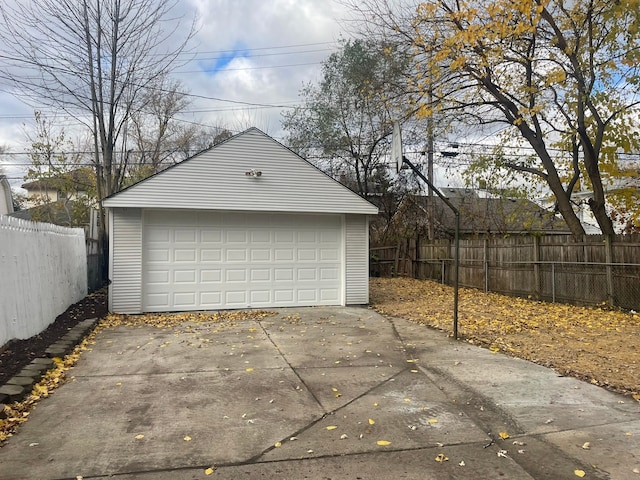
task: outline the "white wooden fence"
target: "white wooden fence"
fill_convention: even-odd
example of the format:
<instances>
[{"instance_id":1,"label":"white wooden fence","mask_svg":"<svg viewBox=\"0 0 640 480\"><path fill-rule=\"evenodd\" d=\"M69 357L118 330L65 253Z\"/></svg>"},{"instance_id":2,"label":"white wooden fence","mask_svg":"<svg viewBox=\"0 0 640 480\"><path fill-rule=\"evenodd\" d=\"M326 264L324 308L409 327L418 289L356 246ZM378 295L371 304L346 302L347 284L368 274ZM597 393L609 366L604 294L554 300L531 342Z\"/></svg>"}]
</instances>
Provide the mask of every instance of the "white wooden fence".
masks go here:
<instances>
[{"instance_id":1,"label":"white wooden fence","mask_svg":"<svg viewBox=\"0 0 640 480\"><path fill-rule=\"evenodd\" d=\"M83 228L70 228L44 223L37 223L4 216L0 218L0 348L11 339L26 339L41 332L72 304L77 302L87 295L87 270L85 236Z\"/></svg>"}]
</instances>

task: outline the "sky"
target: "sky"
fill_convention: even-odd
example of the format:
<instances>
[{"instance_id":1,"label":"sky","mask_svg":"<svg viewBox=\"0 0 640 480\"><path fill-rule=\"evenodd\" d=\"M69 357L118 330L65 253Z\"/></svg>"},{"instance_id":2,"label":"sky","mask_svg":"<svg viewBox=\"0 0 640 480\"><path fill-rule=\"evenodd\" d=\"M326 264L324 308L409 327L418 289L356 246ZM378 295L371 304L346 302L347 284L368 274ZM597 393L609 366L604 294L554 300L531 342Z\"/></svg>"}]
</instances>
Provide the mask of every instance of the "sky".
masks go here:
<instances>
[{"instance_id":1,"label":"sky","mask_svg":"<svg viewBox=\"0 0 640 480\"><path fill-rule=\"evenodd\" d=\"M225 127L235 133L254 126L279 140L285 135L281 127L282 111L300 103L299 92L304 83L319 81L321 64L337 47L338 40L349 36L344 27L350 12L335 0L178 0L173 13L183 17L185 26L195 17L197 24L197 33L190 45L188 61L175 70L172 76L182 81L193 102L181 117L185 121ZM27 143L25 132L33 122L34 107L27 105L13 95L8 88L0 83L0 144L8 147L14 154L12 159L0 155L12 184L20 184L27 157L18 153L25 151ZM73 128L65 119L56 118L68 131Z\"/></svg>"}]
</instances>

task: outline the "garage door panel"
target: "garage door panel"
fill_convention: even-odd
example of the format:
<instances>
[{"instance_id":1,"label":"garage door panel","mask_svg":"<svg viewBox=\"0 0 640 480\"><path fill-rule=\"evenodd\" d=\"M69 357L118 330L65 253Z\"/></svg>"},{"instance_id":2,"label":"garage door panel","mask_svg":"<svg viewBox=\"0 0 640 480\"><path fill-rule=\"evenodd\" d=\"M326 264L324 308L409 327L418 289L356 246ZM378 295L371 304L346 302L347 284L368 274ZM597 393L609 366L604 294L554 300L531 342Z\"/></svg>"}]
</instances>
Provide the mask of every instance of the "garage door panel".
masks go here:
<instances>
[{"instance_id":1,"label":"garage door panel","mask_svg":"<svg viewBox=\"0 0 640 480\"><path fill-rule=\"evenodd\" d=\"M214 292L200 292L199 307L203 309L212 308L217 308L222 307L222 296L220 291L216 291Z\"/></svg>"},{"instance_id":2,"label":"garage door panel","mask_svg":"<svg viewBox=\"0 0 640 480\"><path fill-rule=\"evenodd\" d=\"M271 303L271 290L253 290L249 292L250 300L250 305L262 305Z\"/></svg>"},{"instance_id":3,"label":"garage door panel","mask_svg":"<svg viewBox=\"0 0 640 480\"><path fill-rule=\"evenodd\" d=\"M289 262L294 260L294 250L291 248L284 249L280 248L276 248L274 251L274 260L276 263L283 262Z\"/></svg>"},{"instance_id":4,"label":"garage door panel","mask_svg":"<svg viewBox=\"0 0 640 480\"><path fill-rule=\"evenodd\" d=\"M338 302L339 300L339 290L337 289L321 289L320 292L320 298L321 302L328 302L326 303L334 302Z\"/></svg>"},{"instance_id":5,"label":"garage door panel","mask_svg":"<svg viewBox=\"0 0 640 480\"><path fill-rule=\"evenodd\" d=\"M200 250L201 258L200 257L201 262L220 262L222 258L222 249L210 249L206 248Z\"/></svg>"},{"instance_id":6,"label":"garage door panel","mask_svg":"<svg viewBox=\"0 0 640 480\"><path fill-rule=\"evenodd\" d=\"M197 307L196 298L196 292L182 292L180 293L174 293L173 298L173 305L176 307L186 309L192 309Z\"/></svg>"},{"instance_id":7,"label":"garage door panel","mask_svg":"<svg viewBox=\"0 0 640 480\"><path fill-rule=\"evenodd\" d=\"M339 269L334 267L329 267L331 268L321 268L319 269L320 275L320 280L333 282L338 280L339 278Z\"/></svg>"},{"instance_id":8,"label":"garage door panel","mask_svg":"<svg viewBox=\"0 0 640 480\"><path fill-rule=\"evenodd\" d=\"M173 279L175 283L180 283L185 284L183 283L195 284L196 282L197 272L194 270L177 270L173 272Z\"/></svg>"},{"instance_id":9,"label":"garage door panel","mask_svg":"<svg viewBox=\"0 0 640 480\"><path fill-rule=\"evenodd\" d=\"M220 283L222 279L222 269L209 269L207 270L200 270L200 283Z\"/></svg>"},{"instance_id":10,"label":"garage door panel","mask_svg":"<svg viewBox=\"0 0 640 480\"><path fill-rule=\"evenodd\" d=\"M200 233L200 239L203 244L211 243L216 244L221 244L223 239L223 233L221 229L203 229Z\"/></svg>"},{"instance_id":11,"label":"garage door panel","mask_svg":"<svg viewBox=\"0 0 640 480\"><path fill-rule=\"evenodd\" d=\"M247 293L244 289L242 290L228 290L225 294L225 304L230 307L237 306L246 306L247 302Z\"/></svg>"},{"instance_id":12,"label":"garage door panel","mask_svg":"<svg viewBox=\"0 0 640 480\"><path fill-rule=\"evenodd\" d=\"M252 262L270 262L272 258L271 250L267 248L252 248L250 251L250 258Z\"/></svg>"},{"instance_id":13,"label":"garage door panel","mask_svg":"<svg viewBox=\"0 0 640 480\"><path fill-rule=\"evenodd\" d=\"M168 270L159 270L157 271L149 270L147 274L147 283L151 284L155 284L168 285L170 282L170 274Z\"/></svg>"},{"instance_id":14,"label":"garage door panel","mask_svg":"<svg viewBox=\"0 0 640 480\"><path fill-rule=\"evenodd\" d=\"M317 249L301 248L297 252L297 260L303 262L317 262Z\"/></svg>"},{"instance_id":15,"label":"garage door panel","mask_svg":"<svg viewBox=\"0 0 640 480\"><path fill-rule=\"evenodd\" d=\"M174 232L174 241L177 243L195 243L197 240L198 232L193 229L176 229Z\"/></svg>"},{"instance_id":16,"label":"garage door panel","mask_svg":"<svg viewBox=\"0 0 640 480\"><path fill-rule=\"evenodd\" d=\"M226 240L227 244L247 244L247 232L244 230L230 230L226 232Z\"/></svg>"},{"instance_id":17,"label":"garage door panel","mask_svg":"<svg viewBox=\"0 0 640 480\"><path fill-rule=\"evenodd\" d=\"M301 303L316 303L318 299L318 293L316 289L297 289L297 301Z\"/></svg>"},{"instance_id":18,"label":"garage door panel","mask_svg":"<svg viewBox=\"0 0 640 480\"><path fill-rule=\"evenodd\" d=\"M166 263L170 262L171 258L171 254L169 248L152 248L145 251L146 261L150 263L154 263L154 262L166 264Z\"/></svg>"},{"instance_id":19,"label":"garage door panel","mask_svg":"<svg viewBox=\"0 0 640 480\"><path fill-rule=\"evenodd\" d=\"M168 225L159 225L161 217L156 215L153 225L144 224L143 287L144 310L157 311L287 306L306 305L339 305L343 302L342 280L343 270L342 223L340 217L314 217L299 215L265 215L220 214L208 216L198 215L195 223L191 217L169 216Z\"/></svg>"},{"instance_id":20,"label":"garage door panel","mask_svg":"<svg viewBox=\"0 0 640 480\"><path fill-rule=\"evenodd\" d=\"M251 282L257 282L264 281L271 282L271 269L262 269L252 268L250 271L250 278Z\"/></svg>"},{"instance_id":21,"label":"garage door panel","mask_svg":"<svg viewBox=\"0 0 640 480\"><path fill-rule=\"evenodd\" d=\"M186 249L182 248L177 248L173 250L174 254L174 262L195 262L197 258L196 249L194 248L190 248Z\"/></svg>"},{"instance_id":22,"label":"garage door panel","mask_svg":"<svg viewBox=\"0 0 640 480\"><path fill-rule=\"evenodd\" d=\"M226 251L225 258L226 262L247 262L247 253L248 253L246 248L241 249L239 248L228 248Z\"/></svg>"}]
</instances>

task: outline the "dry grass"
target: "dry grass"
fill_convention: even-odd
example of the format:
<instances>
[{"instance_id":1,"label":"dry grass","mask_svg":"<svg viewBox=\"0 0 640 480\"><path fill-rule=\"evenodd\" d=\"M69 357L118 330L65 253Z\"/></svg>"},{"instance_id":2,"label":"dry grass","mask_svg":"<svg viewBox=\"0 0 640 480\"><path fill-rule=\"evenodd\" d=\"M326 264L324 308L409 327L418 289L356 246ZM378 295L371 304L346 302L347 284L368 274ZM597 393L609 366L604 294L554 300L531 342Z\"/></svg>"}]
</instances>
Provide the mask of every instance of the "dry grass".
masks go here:
<instances>
[{"instance_id":1,"label":"dry grass","mask_svg":"<svg viewBox=\"0 0 640 480\"><path fill-rule=\"evenodd\" d=\"M574 376L628 395L640 401L640 314L603 309L546 303L468 289L459 289L459 335L464 340L553 368L561 374ZM453 327L453 289L435 282L403 278L386 279L374 277L371 281L371 302L374 309L385 315L404 318L452 333Z\"/></svg>"}]
</instances>

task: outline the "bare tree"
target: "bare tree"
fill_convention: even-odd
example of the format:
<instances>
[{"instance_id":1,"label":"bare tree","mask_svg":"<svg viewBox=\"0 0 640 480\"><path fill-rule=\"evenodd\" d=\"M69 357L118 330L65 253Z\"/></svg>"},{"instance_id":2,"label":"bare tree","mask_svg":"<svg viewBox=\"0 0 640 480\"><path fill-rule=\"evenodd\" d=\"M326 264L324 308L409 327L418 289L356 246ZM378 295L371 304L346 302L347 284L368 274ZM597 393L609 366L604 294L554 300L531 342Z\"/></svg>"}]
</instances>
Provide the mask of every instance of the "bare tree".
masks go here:
<instances>
[{"instance_id":1,"label":"bare tree","mask_svg":"<svg viewBox=\"0 0 640 480\"><path fill-rule=\"evenodd\" d=\"M193 23L183 27L180 21L169 15L178 2L173 0L32 0L28 2L1 3L0 10L4 22L0 37L8 51L4 59L7 65L6 75L18 94L29 103L50 107L63 111L89 128L93 141L98 200L104 198L119 190L123 184L128 158L122 147L127 125L132 116L144 106L143 94L160 78L179 65L180 59L195 31ZM104 230L104 214L100 225Z\"/></svg>"},{"instance_id":2,"label":"bare tree","mask_svg":"<svg viewBox=\"0 0 640 480\"><path fill-rule=\"evenodd\" d=\"M503 141L530 148L536 155L507 161L501 166L519 173L526 182L537 178L553 192L557 208L576 237L585 233L572 202L572 193L583 183L590 191L589 206L602 232L610 236L615 231L607 209L614 202L606 187L620 177L619 154L636 152L640 144L640 135L635 127L640 109L639 15L636 1L591 0L582 2L555 0L488 0L480 2L463 2L452 0L346 0L360 16L363 30L369 34L392 35L403 39L412 50L415 66L415 84L419 86L415 102L417 115L427 117L438 111L456 112L470 123L504 129ZM626 204L638 203L635 196L628 195ZM398 1L405 7L398 10Z\"/></svg>"}]
</instances>

